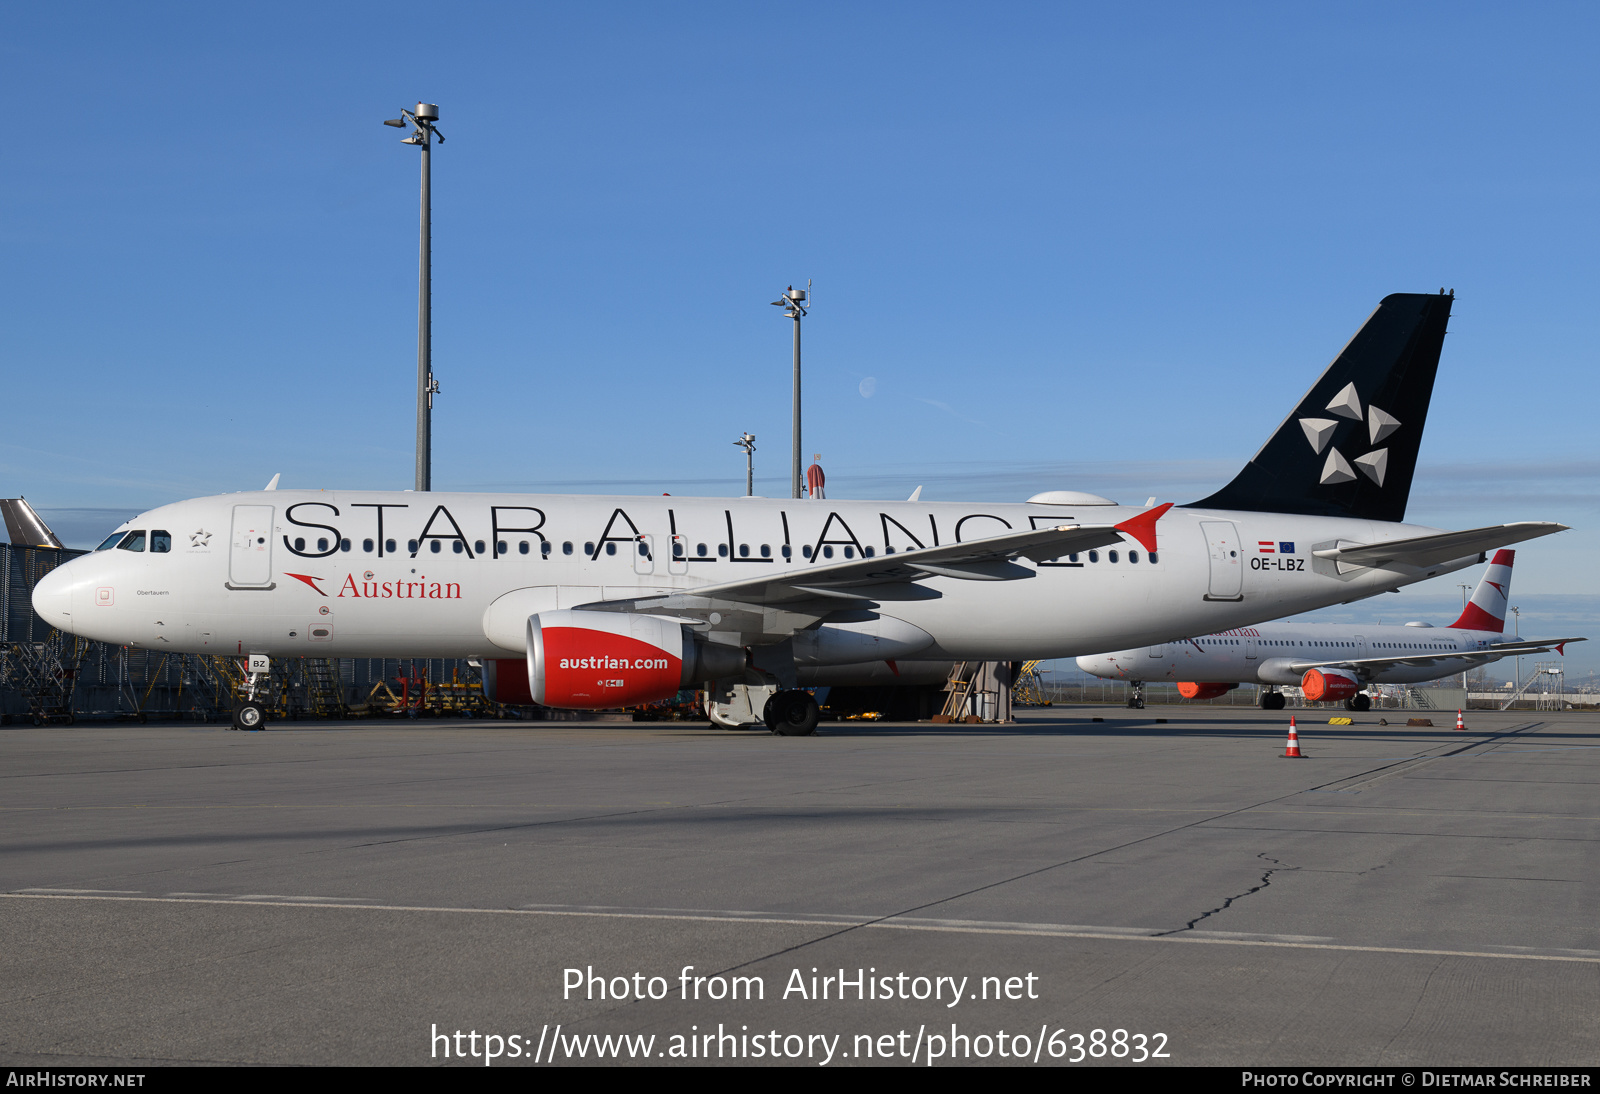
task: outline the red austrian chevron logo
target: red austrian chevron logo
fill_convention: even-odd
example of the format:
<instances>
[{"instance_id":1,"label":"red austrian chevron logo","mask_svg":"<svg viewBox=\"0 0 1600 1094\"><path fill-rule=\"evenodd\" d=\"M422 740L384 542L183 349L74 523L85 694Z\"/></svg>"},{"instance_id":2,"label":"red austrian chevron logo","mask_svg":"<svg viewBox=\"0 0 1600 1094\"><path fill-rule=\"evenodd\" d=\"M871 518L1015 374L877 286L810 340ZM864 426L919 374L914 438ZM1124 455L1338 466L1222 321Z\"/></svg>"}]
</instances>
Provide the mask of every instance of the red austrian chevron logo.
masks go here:
<instances>
[{"instance_id":1,"label":"red austrian chevron logo","mask_svg":"<svg viewBox=\"0 0 1600 1094\"><path fill-rule=\"evenodd\" d=\"M328 595L315 583L324 579L307 575L285 572L285 576L294 578L302 582L324 597Z\"/></svg>"}]
</instances>

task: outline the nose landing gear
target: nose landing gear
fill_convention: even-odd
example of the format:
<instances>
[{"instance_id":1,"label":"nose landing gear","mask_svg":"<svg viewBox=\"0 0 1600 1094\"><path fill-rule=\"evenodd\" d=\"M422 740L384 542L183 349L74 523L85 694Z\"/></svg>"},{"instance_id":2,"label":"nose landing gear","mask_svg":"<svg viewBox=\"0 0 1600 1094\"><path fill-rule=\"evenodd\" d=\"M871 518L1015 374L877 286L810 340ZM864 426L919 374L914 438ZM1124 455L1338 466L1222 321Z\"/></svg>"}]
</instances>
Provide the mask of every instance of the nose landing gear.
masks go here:
<instances>
[{"instance_id":1,"label":"nose landing gear","mask_svg":"<svg viewBox=\"0 0 1600 1094\"><path fill-rule=\"evenodd\" d=\"M1143 681L1135 680L1130 680L1131 693L1127 703L1128 709L1145 709L1145 700L1143 692Z\"/></svg>"}]
</instances>

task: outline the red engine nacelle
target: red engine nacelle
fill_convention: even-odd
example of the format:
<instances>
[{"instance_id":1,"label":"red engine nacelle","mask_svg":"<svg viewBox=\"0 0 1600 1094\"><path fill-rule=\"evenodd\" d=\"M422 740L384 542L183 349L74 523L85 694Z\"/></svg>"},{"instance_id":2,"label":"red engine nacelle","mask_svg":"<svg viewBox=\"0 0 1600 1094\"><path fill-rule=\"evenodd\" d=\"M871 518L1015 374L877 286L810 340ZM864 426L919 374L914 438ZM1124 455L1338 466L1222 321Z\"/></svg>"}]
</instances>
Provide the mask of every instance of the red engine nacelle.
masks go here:
<instances>
[{"instance_id":1,"label":"red engine nacelle","mask_svg":"<svg viewBox=\"0 0 1600 1094\"><path fill-rule=\"evenodd\" d=\"M529 618L527 633L527 677L532 701L543 706L571 709L596 709L643 704L669 698L683 688L705 680L733 675L743 670L746 658L741 648L698 641L690 630L676 620L653 616L605 612L564 610L539 613Z\"/></svg>"},{"instance_id":2,"label":"red engine nacelle","mask_svg":"<svg viewBox=\"0 0 1600 1094\"><path fill-rule=\"evenodd\" d=\"M1210 699L1220 697L1238 686L1237 683L1213 683L1179 682L1178 689L1180 696L1186 699Z\"/></svg>"},{"instance_id":3,"label":"red engine nacelle","mask_svg":"<svg viewBox=\"0 0 1600 1094\"><path fill-rule=\"evenodd\" d=\"M1306 672L1301 683L1305 699L1309 701L1338 701L1351 698L1360 690L1361 684L1359 680L1348 674L1337 670L1325 669L1311 669Z\"/></svg>"}]
</instances>

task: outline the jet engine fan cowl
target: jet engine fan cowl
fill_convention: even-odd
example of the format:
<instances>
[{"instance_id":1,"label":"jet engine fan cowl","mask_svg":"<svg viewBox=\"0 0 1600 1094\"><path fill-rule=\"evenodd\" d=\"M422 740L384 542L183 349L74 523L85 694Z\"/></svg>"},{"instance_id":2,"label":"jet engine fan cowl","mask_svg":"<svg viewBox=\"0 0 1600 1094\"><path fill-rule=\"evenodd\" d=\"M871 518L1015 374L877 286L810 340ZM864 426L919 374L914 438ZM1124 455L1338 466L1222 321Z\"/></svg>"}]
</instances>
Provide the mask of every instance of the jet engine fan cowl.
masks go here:
<instances>
[{"instance_id":1,"label":"jet engine fan cowl","mask_svg":"<svg viewBox=\"0 0 1600 1094\"><path fill-rule=\"evenodd\" d=\"M679 620L663 616L578 610L557 610L538 613L527 618L527 673L532 701L543 706L566 709L602 709L638 705L670 698L682 688L709 679L736 674L743 669L747 658L741 648L702 641Z\"/></svg>"},{"instance_id":2,"label":"jet engine fan cowl","mask_svg":"<svg viewBox=\"0 0 1600 1094\"><path fill-rule=\"evenodd\" d=\"M1340 670L1328 669L1311 669L1306 672L1301 683L1305 699L1309 701L1339 701L1351 698L1361 689L1361 683L1356 677Z\"/></svg>"},{"instance_id":3,"label":"jet engine fan cowl","mask_svg":"<svg viewBox=\"0 0 1600 1094\"><path fill-rule=\"evenodd\" d=\"M1203 700L1221 697L1231 690L1237 687L1237 683L1211 682L1179 682L1178 691L1182 698L1192 700Z\"/></svg>"}]
</instances>

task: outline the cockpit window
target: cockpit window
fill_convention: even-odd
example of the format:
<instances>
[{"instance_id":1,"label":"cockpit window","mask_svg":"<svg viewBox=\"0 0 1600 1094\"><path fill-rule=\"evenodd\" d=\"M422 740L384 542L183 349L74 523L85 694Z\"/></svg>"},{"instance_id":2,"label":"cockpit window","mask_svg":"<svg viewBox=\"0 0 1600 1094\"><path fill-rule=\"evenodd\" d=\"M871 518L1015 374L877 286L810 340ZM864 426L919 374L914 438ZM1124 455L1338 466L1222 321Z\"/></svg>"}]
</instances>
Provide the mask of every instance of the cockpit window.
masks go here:
<instances>
[{"instance_id":1,"label":"cockpit window","mask_svg":"<svg viewBox=\"0 0 1600 1094\"><path fill-rule=\"evenodd\" d=\"M167 553L171 551L171 535L167 530L151 530L150 547L151 553Z\"/></svg>"},{"instance_id":2,"label":"cockpit window","mask_svg":"<svg viewBox=\"0 0 1600 1094\"><path fill-rule=\"evenodd\" d=\"M143 529L129 532L118 545L118 549L136 552L144 552L146 542L146 533Z\"/></svg>"},{"instance_id":3,"label":"cockpit window","mask_svg":"<svg viewBox=\"0 0 1600 1094\"><path fill-rule=\"evenodd\" d=\"M109 550L115 546L122 540L126 533L121 531L118 531L109 536L104 542L95 549L97 551Z\"/></svg>"}]
</instances>

